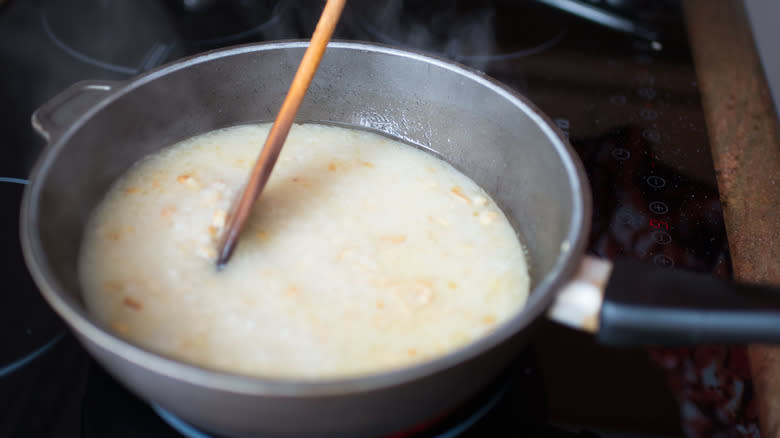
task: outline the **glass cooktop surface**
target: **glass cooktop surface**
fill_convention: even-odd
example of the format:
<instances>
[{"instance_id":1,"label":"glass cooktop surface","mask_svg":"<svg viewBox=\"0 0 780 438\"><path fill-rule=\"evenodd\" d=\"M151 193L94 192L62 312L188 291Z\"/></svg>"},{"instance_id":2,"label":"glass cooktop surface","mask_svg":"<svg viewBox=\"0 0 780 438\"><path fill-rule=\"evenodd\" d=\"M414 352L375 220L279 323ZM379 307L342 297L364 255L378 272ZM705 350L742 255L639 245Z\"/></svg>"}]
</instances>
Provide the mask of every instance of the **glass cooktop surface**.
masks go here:
<instances>
[{"instance_id":1,"label":"glass cooktop surface","mask_svg":"<svg viewBox=\"0 0 780 438\"><path fill-rule=\"evenodd\" d=\"M664 267L680 267L727 277L731 274L729 253L695 74L677 2L641 2L535 1L411 1L350 2L337 32L338 38L367 40L420 50L455 60L486 73L531 98L568 137L587 168L594 195L594 214L588 252L604 257L628 256ZM18 211L26 176L45 143L34 134L29 120L33 110L72 83L84 79L123 80L177 58L208 49L244 42L309 37L321 7L316 1L167 1L14 0L0 3L0 94L5 106L0 128L3 158L0 162L0 201L2 205L0 268L6 279L0 301L0 437L144 436L153 437L201 436L130 394L93 362L37 292L23 263L18 236ZM509 427L546 427L544 409L518 414L533 396L538 408L544 398L543 383L530 352L522 353L513 372L454 416L420 432L420 436L476 436Z\"/></svg>"}]
</instances>

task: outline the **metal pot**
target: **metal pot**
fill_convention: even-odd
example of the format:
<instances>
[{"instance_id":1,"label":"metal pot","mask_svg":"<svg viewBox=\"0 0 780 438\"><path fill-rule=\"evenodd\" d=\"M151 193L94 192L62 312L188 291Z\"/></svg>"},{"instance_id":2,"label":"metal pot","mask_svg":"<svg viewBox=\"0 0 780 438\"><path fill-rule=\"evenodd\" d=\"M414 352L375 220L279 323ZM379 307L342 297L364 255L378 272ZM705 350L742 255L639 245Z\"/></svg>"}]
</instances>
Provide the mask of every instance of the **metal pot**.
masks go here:
<instances>
[{"instance_id":1,"label":"metal pot","mask_svg":"<svg viewBox=\"0 0 780 438\"><path fill-rule=\"evenodd\" d=\"M604 301L603 288L611 271L611 263L583 257L591 214L590 192L582 165L560 132L529 101L487 77L447 61L389 47L358 43L332 42L299 112L298 121L325 122L377 130L436 152L489 192L514 222L530 254L532 293L524 309L484 338L438 359L390 372L360 377L316 381L252 378L209 371L153 354L119 339L88 314L82 301L77 276L77 256L88 216L114 181L135 161L169 144L210 130L243 123L272 120L282 102L307 42L281 42L235 47L181 60L123 83L92 82L76 84L44 105L33 117L34 126L50 141L34 170L23 201L21 238L27 265L47 301L60 314L91 354L110 372L136 394L204 430L226 436L290 437L295 436L379 436L406 428L450 410L477 393L506 368L548 310L555 319L599 333L601 339L618 343L663 340L694 342L710 339L701 332L724 338L724 328L747 325L740 321L708 331L688 331L695 306L669 316L658 300L634 306L620 288L643 292L634 275L640 269L632 265L615 270ZM760 324L738 333L743 337L780 340L780 319L777 312L765 312ZM754 300L743 306L746 312L762 304ZM699 318L702 327L712 322Z\"/></svg>"},{"instance_id":2,"label":"metal pot","mask_svg":"<svg viewBox=\"0 0 780 438\"><path fill-rule=\"evenodd\" d=\"M76 263L87 217L113 182L138 159L176 141L225 126L273 119L284 97L307 43L288 42L244 46L208 53L171 64L124 83L81 83L72 87L38 110L33 123L50 141L35 168L22 206L22 237L26 260L42 293L96 359L129 388L143 398L208 431L230 436L378 436L402 429L447 411L476 393L504 370L530 335L529 328L544 315L557 290L579 265L589 227L590 200L583 169L554 125L527 100L481 74L416 53L368 44L331 43L297 117L301 121L328 122L377 130L437 152L492 194L508 215L518 218L517 227L532 257L533 292L524 310L482 340L431 362L377 375L315 382L251 378L208 371L152 354L116 337L87 313L80 295Z\"/></svg>"}]
</instances>

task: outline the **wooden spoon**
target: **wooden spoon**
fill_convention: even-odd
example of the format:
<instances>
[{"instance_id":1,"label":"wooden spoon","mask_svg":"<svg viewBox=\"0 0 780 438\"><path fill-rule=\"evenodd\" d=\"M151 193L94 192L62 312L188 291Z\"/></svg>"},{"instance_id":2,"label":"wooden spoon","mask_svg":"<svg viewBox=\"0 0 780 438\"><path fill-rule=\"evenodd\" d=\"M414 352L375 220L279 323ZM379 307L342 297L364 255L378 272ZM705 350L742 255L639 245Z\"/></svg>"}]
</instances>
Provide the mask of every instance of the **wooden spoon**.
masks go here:
<instances>
[{"instance_id":1,"label":"wooden spoon","mask_svg":"<svg viewBox=\"0 0 780 438\"><path fill-rule=\"evenodd\" d=\"M284 101L271 129L261 153L256 162L246 185L239 199L228 216L228 221L218 248L217 266L220 270L229 260L250 214L254 203L262 191L268 180L306 92L316 72L327 45L338 22L346 0L328 0L320 18Z\"/></svg>"}]
</instances>

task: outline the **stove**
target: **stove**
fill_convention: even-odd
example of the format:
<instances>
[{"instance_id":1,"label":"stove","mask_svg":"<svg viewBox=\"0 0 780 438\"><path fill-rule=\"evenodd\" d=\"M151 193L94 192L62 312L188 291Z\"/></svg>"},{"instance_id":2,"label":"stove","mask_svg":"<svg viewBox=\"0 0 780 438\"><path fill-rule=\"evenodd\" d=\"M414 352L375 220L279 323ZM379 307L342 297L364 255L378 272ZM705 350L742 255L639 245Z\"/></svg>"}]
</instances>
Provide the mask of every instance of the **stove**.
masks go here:
<instances>
[{"instance_id":1,"label":"stove","mask_svg":"<svg viewBox=\"0 0 780 438\"><path fill-rule=\"evenodd\" d=\"M335 37L373 41L419 50L455 60L485 72L531 98L565 133L584 162L594 191L594 216L588 251L603 258L629 257L669 268L684 268L723 277L731 276L729 253L698 87L678 1L600 0L477 1L443 0L424 2L385 0L349 3ZM0 437L202 437L207 435L133 396L94 363L38 293L22 261L18 235L18 210L25 179L45 142L34 135L29 120L34 109L73 82L84 79L121 80L199 51L245 42L310 37L322 4L313 0L113 0L10 0L0 3L0 93L6 109L0 123L3 158L0 162L0 201L4 206L0 224L0 265L6 281L0 301ZM575 436L548 424L543 380L531 347L518 356L517 363L485 392L454 412L413 431L400 431L397 437L495 436L514 430L535 431L531 436Z\"/></svg>"}]
</instances>

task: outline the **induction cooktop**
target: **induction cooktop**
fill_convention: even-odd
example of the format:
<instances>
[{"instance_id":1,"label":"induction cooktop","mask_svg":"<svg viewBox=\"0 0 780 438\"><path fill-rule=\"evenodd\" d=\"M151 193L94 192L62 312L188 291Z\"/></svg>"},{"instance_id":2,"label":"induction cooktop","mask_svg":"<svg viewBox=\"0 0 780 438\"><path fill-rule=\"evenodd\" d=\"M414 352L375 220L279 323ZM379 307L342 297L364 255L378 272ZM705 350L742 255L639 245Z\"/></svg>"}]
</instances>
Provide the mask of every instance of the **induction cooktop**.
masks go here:
<instances>
[{"instance_id":1,"label":"induction cooktop","mask_svg":"<svg viewBox=\"0 0 780 438\"><path fill-rule=\"evenodd\" d=\"M565 133L583 161L593 188L594 214L588 252L605 258L628 257L669 268L679 267L723 277L731 276L730 258L695 71L689 51L678 1L452 1L412 2L385 0L373 2L350 2L337 32L337 38L375 41L447 57L484 72L531 98ZM0 8L0 92L5 108L0 123L3 158L0 162L0 201L4 206L0 228L0 265L6 280L0 299L0 437L144 436L149 437L206 436L133 396L94 363L40 296L23 264L18 237L18 210L26 177L45 142L34 135L28 119L35 108L72 83L84 79L123 80L186 55L213 48L255 41L309 37L321 6L318 1L296 0L262 1L32 0L4 2ZM421 436L478 436L485 431L513 433L523 430L544 430L549 434L565 432L548 427L544 409L521 412L530 387L539 407L544 407L544 384L530 348L496 387L453 418L417 433ZM684 398L690 386L701 381L674 377L706 368L710 362L694 363L692 350L655 352L678 386L682 406L712 424L724 424L711 400L691 402ZM749 391L743 391L734 408L738 414L747 408ZM750 388L749 377L728 382Z\"/></svg>"}]
</instances>

